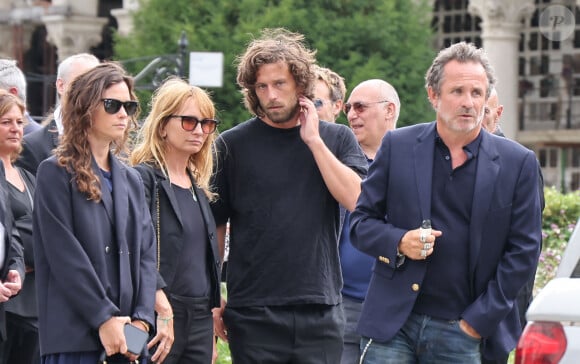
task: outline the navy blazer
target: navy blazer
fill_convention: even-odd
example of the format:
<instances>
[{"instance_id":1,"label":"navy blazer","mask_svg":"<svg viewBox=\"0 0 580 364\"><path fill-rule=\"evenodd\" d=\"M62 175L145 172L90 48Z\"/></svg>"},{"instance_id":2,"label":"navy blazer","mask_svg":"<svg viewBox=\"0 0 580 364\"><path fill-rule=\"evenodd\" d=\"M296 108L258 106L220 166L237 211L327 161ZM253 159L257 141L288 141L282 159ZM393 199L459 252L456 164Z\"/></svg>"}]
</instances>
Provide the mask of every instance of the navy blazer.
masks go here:
<instances>
[{"instance_id":1,"label":"navy blazer","mask_svg":"<svg viewBox=\"0 0 580 364\"><path fill-rule=\"evenodd\" d=\"M160 260L159 264L160 274L156 288L163 288L175 278L177 262L181 253L183 244L183 225L187 223L187 217L182 216L179 207L178 202L170 182L160 169L151 166L147 164L140 164L134 168L141 174L145 187L146 198L149 203L151 213L156 232L160 232ZM220 307L220 283L219 276L221 262L218 250L216 227L215 221L209 205L209 202L204 192L195 185L193 177L190 175L196 196L199 202L206 229L207 241L210 247L211 255L207 261L211 273L210 279L211 289L210 304L214 307ZM159 196L159 220L158 222L156 197Z\"/></svg>"},{"instance_id":2,"label":"navy blazer","mask_svg":"<svg viewBox=\"0 0 580 364\"><path fill-rule=\"evenodd\" d=\"M156 256L155 236L141 178L137 172L123 165L114 157L110 157L113 191L109 193L104 177L100 177L102 199L98 203L87 199L86 195L79 192L73 175L60 165L54 156L40 163L36 179L49 182L37 184L33 214L33 231L37 297L39 308L39 332L42 355L54 353L94 351L102 350L98 330L104 322L114 316L129 316L153 325L156 276L155 260ZM101 176L97 165L93 159L93 170Z\"/></svg>"},{"instance_id":3,"label":"navy blazer","mask_svg":"<svg viewBox=\"0 0 580 364\"><path fill-rule=\"evenodd\" d=\"M14 226L13 216L11 210L9 193L7 187L4 166L0 160L0 219L4 226L4 261L0 269L0 280L5 281L9 270L15 270L19 272L22 284L24 284L25 276L25 265L23 256L24 254L19 234ZM0 304L0 342L6 340L5 313L5 309L4 304Z\"/></svg>"},{"instance_id":4,"label":"navy blazer","mask_svg":"<svg viewBox=\"0 0 580 364\"><path fill-rule=\"evenodd\" d=\"M461 315L483 338L483 351L486 358L502 358L516 346L521 330L517 307L514 302L519 291L534 275L540 251L541 233L541 214L538 184L538 165L534 153L512 141L483 132L478 156L469 234L469 277L472 302ZM424 277L428 260L412 260L408 258L401 267L395 268L398 243L407 231L418 228L422 220L430 218L431 204L431 182L436 122L397 129L386 134L365 182L355 210L351 216L351 240L357 248L379 259L375 260L371 282L357 330L364 336L383 342L390 340L402 327L412 310Z\"/></svg>"}]
</instances>

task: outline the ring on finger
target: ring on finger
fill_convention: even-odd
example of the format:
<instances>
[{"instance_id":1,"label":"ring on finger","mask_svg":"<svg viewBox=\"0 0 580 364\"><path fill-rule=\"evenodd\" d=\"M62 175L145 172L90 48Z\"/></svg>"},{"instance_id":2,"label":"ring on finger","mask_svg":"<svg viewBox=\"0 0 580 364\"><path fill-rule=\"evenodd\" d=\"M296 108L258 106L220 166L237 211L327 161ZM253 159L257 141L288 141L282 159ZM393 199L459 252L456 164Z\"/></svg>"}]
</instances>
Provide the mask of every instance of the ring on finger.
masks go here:
<instances>
[{"instance_id":1,"label":"ring on finger","mask_svg":"<svg viewBox=\"0 0 580 364\"><path fill-rule=\"evenodd\" d=\"M427 255L427 250L423 250L422 248L420 255L425 258Z\"/></svg>"},{"instance_id":2,"label":"ring on finger","mask_svg":"<svg viewBox=\"0 0 580 364\"><path fill-rule=\"evenodd\" d=\"M425 243L423 249L424 250L426 251L432 248L432 244L430 243Z\"/></svg>"},{"instance_id":3,"label":"ring on finger","mask_svg":"<svg viewBox=\"0 0 580 364\"><path fill-rule=\"evenodd\" d=\"M426 241L426 235L422 233L420 235L420 239L419 239L421 243L425 243Z\"/></svg>"}]
</instances>

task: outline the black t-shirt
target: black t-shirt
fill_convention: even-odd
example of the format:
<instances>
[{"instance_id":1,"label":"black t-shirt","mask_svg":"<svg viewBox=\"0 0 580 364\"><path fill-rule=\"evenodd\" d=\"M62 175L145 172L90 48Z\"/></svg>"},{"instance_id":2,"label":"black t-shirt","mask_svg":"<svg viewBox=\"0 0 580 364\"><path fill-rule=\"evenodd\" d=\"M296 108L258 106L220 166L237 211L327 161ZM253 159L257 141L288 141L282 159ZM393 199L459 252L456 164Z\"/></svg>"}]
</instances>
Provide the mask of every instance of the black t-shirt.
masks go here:
<instances>
[{"instance_id":1,"label":"black t-shirt","mask_svg":"<svg viewBox=\"0 0 580 364\"><path fill-rule=\"evenodd\" d=\"M208 252L207 235L205 224L199 205L193 198L193 189L185 189L176 185L172 184L172 188L178 203L181 215L184 219L183 230L183 246L178 259L175 263L179 273L174 276L173 282L170 283L170 291L175 294L187 297L207 297L210 291L209 272L207 261Z\"/></svg>"},{"instance_id":2,"label":"black t-shirt","mask_svg":"<svg viewBox=\"0 0 580 364\"><path fill-rule=\"evenodd\" d=\"M327 189L311 152L300 136L300 128L282 129L272 127L257 118L253 118L223 133L217 141L218 155L214 184L220 197L212 206L217 225L224 224L230 218L230 244L227 279L228 293L228 305L235 307L262 305L282 305L312 303L333 305L339 303L342 283L338 253L339 209L337 202ZM338 159L361 175L366 174L367 161L351 130L344 125L320 122L320 134L326 145Z\"/></svg>"}]
</instances>

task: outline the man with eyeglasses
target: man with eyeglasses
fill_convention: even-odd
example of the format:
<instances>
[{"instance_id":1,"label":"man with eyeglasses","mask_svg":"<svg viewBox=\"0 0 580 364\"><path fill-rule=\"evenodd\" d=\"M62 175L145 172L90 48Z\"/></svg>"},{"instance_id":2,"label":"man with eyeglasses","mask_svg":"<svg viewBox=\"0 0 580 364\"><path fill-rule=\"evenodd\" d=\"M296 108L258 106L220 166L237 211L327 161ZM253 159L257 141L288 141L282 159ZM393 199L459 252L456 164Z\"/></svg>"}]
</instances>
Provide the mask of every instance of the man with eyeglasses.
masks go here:
<instances>
[{"instance_id":1,"label":"man with eyeglasses","mask_svg":"<svg viewBox=\"0 0 580 364\"><path fill-rule=\"evenodd\" d=\"M387 82L379 79L370 79L362 82L353 89L345 106L345 112L348 122L365 154L369 164L373 161L382 139L387 132L395 129L400 111L400 101L397 92L393 86ZM361 352L360 348L361 336L356 332L356 328L371 277L371 268L375 259L353 247L349 237L350 227L350 214L347 210L341 209L344 215L339 245L341 268L344 284L342 289L343 303L346 320L345 333L343 341L343 352L340 364L354 364L359 362Z\"/></svg>"},{"instance_id":2,"label":"man with eyeglasses","mask_svg":"<svg viewBox=\"0 0 580 364\"><path fill-rule=\"evenodd\" d=\"M344 321L340 290L342 286L337 237L339 232L340 204L352 211L360 191L361 178L367 171L367 162L352 132L344 125L320 121L312 99L315 76L313 69L315 63L314 52L305 47L303 35L282 29L265 29L260 38L252 41L239 60L237 80L245 96L246 108L256 116L222 133L216 142L218 158L214 183L219 197L212 206L218 229L218 239L223 249L226 221L230 220L230 244L227 278L228 300L226 308L213 311L216 333L228 341L234 363L310 363L335 364L340 362Z\"/></svg>"},{"instance_id":3,"label":"man with eyeglasses","mask_svg":"<svg viewBox=\"0 0 580 364\"><path fill-rule=\"evenodd\" d=\"M483 49L462 41L440 51L425 75L428 99L436 113L436 121L397 129L386 134L370 168L355 209L351 214L350 238L355 247L376 258L370 283L358 326L361 335L362 363L451 363L480 364L482 355L489 360L501 359L514 349L522 329L515 301L518 293L534 274L540 252L541 232L541 208L538 190L538 164L533 152L513 141L495 136L481 129L485 105L495 84L494 71Z\"/></svg>"},{"instance_id":4,"label":"man with eyeglasses","mask_svg":"<svg viewBox=\"0 0 580 364\"><path fill-rule=\"evenodd\" d=\"M315 69L316 79L314 87L314 103L320 120L331 122L335 122L341 112L346 94L346 87L344 81L344 79L335 72L327 68L316 65Z\"/></svg>"},{"instance_id":5,"label":"man with eyeglasses","mask_svg":"<svg viewBox=\"0 0 580 364\"><path fill-rule=\"evenodd\" d=\"M47 123L39 130L33 132L25 136L23 140L23 149L16 165L20 166L35 175L39 164L45 159L52 155L52 151L58 146L58 140L63 131L61 109L60 104L57 104L53 112L48 115L43 123ZM57 78L55 84L58 97L62 98L67 89L69 84L79 75L97 66L100 62L98 58L91 54L85 53L82 53L70 56L62 61L59 65L57 71ZM111 103L107 102L105 106Z\"/></svg>"}]
</instances>

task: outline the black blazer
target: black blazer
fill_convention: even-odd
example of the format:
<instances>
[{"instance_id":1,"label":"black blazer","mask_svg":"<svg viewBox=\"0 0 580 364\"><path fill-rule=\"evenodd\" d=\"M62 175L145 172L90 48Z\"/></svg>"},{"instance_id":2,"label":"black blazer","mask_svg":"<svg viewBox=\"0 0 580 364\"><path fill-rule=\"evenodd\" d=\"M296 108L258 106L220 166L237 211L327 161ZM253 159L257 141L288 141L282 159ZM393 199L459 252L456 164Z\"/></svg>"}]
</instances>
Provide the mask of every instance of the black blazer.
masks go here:
<instances>
[{"instance_id":1,"label":"black blazer","mask_svg":"<svg viewBox=\"0 0 580 364\"><path fill-rule=\"evenodd\" d=\"M21 290L18 295L6 303L6 311L25 317L33 319L37 319L37 305L35 285L35 272L34 270L27 272ZM32 238L32 213L15 220L14 225L20 236L24 250L24 261L26 266L34 269L34 248ZM19 169L25 182L27 190L31 197L34 196L36 185L35 177L29 172L21 168ZM27 321L32 324L36 321Z\"/></svg>"},{"instance_id":2,"label":"black blazer","mask_svg":"<svg viewBox=\"0 0 580 364\"><path fill-rule=\"evenodd\" d=\"M101 175L102 198L100 202L89 201L85 194L79 192L73 175L58 164L56 157L52 156L40 164L37 179L50 183L38 183L34 198L33 221L33 231L40 342L42 355L67 352L102 351L98 331L100 325L113 316L129 316L153 325L156 276L155 263L156 257L155 236L141 178L134 170L125 166L114 157L110 157L113 191L109 192L105 180ZM93 159L93 170L100 175L98 167Z\"/></svg>"},{"instance_id":3,"label":"black blazer","mask_svg":"<svg viewBox=\"0 0 580 364\"><path fill-rule=\"evenodd\" d=\"M58 146L59 138L58 132L55 120L53 118L50 123L38 130L24 136L23 140L22 151L18 159L15 164L29 171L35 176L40 163L52 155L54 149Z\"/></svg>"},{"instance_id":4,"label":"black blazer","mask_svg":"<svg viewBox=\"0 0 580 364\"><path fill-rule=\"evenodd\" d=\"M169 181L160 170L146 164L141 164L135 167L142 177L145 185L145 194L150 206L151 215L156 231L158 226L156 196L159 196L160 261L159 266L158 288L163 288L172 281L176 273L176 262L181 253L183 243L182 232L184 218L180 213L176 197ZM207 242L210 246L211 255L208 259L208 265L211 270L210 275L211 293L210 302L213 307L220 307L220 288L219 284L220 260L218 251L216 227L213 215L209 206L209 202L204 192L196 186L192 176L190 175L196 196L200 204L202 214L206 228Z\"/></svg>"},{"instance_id":5,"label":"black blazer","mask_svg":"<svg viewBox=\"0 0 580 364\"><path fill-rule=\"evenodd\" d=\"M25 278L25 267L23 255L23 249L19 235L14 227L13 216L11 212L9 193L7 187L4 166L0 160L0 219L4 226L4 252L5 258L0 270L0 280L5 281L9 270L18 270L22 282ZM0 304L0 341L6 340L5 313L5 309L4 304Z\"/></svg>"}]
</instances>

